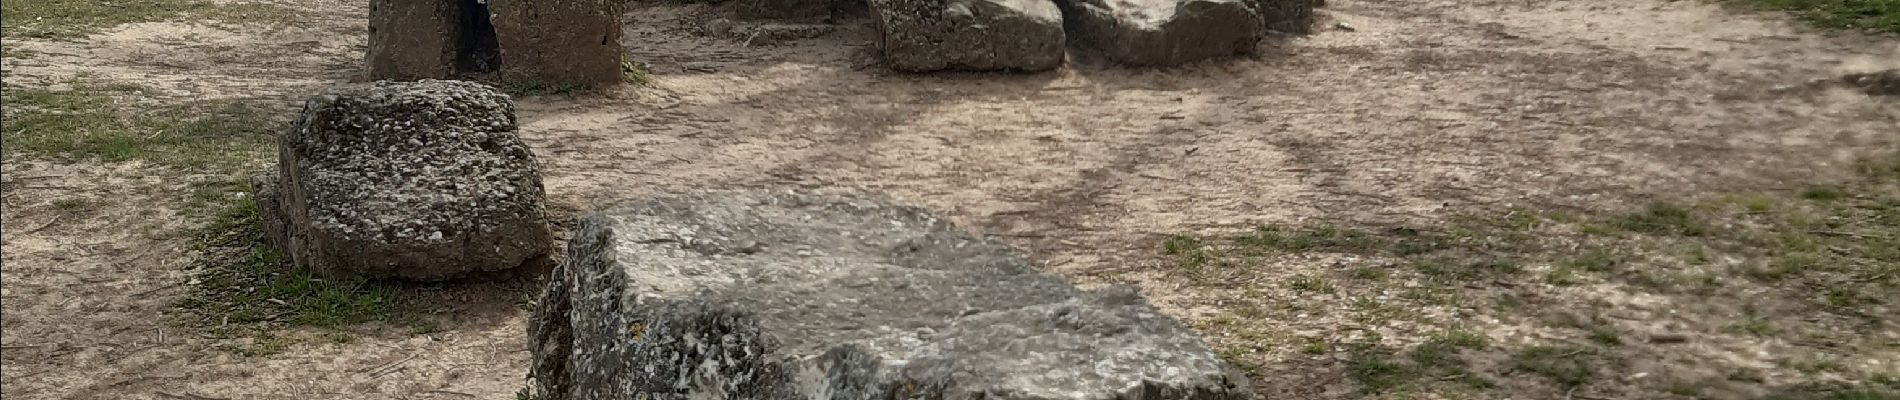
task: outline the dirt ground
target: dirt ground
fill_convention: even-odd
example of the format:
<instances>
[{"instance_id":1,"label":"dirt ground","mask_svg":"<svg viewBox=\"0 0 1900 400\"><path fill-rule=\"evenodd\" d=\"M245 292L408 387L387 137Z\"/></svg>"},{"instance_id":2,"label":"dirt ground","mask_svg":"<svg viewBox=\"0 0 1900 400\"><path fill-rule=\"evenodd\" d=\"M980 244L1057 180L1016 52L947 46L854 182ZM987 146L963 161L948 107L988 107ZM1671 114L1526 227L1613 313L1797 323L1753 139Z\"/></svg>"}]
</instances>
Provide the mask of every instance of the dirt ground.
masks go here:
<instances>
[{"instance_id":1,"label":"dirt ground","mask_svg":"<svg viewBox=\"0 0 1900 400\"><path fill-rule=\"evenodd\" d=\"M1120 68L1079 53L1060 71L1042 74L901 74L880 67L867 24L853 20L815 38L769 41L701 35L704 5L631 4L623 44L652 71L652 87L625 87L597 96L520 98L522 133L543 161L548 195L567 215L631 195L693 188L848 186L884 191L1022 245L1056 272L1085 284L1136 283L1164 310L1193 322L1213 312L1161 269L1156 244L1168 234L1241 230L1261 223L1431 221L1463 212L1521 206L1599 210L1660 198L1778 187L1793 180L1839 177L1857 155L1900 149L1900 103L1820 82L1850 73L1900 67L1900 40L1854 34L1824 34L1772 16L1737 14L1700 2L1644 0L1549 1L1333 0L1317 35L1273 41L1256 57L1158 70ZM341 342L318 331L291 332L284 351L254 358L223 350L233 343L176 325L173 304L189 284L190 252L177 177L139 163L58 163L12 159L4 166L4 381L7 397L61 399L510 398L521 386L527 363L523 312L498 288L453 289L442 330L426 334L376 334ZM271 99L289 106L325 85L358 79L366 26L364 5L326 0L273 0L311 15L292 26L271 28L183 22L131 23L73 42L8 39L7 50L30 49L36 57L5 60L8 87L50 86L77 77L158 87L165 97ZM1350 397L1349 385L1303 372L1298 361L1259 383L1263 393L1315 398ZM1330 323L1321 315L1309 320L1259 321L1299 328ZM80 198L89 206L73 211L54 204Z\"/></svg>"}]
</instances>

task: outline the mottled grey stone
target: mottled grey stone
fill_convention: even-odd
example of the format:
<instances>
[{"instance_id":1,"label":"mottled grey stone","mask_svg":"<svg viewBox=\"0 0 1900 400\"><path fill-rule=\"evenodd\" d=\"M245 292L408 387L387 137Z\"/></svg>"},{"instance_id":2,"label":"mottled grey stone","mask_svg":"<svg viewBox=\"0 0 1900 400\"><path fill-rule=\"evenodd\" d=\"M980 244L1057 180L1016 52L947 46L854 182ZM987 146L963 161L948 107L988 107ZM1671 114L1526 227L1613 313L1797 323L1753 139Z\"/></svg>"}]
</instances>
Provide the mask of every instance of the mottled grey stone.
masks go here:
<instances>
[{"instance_id":1,"label":"mottled grey stone","mask_svg":"<svg viewBox=\"0 0 1900 400\"><path fill-rule=\"evenodd\" d=\"M530 323L534 388L544 399L763 399L786 400L956 399L1138 399L1157 400L1252 399L1246 380L1217 358L1191 330L1155 310L1130 287L1085 292L1058 278L1041 273L1021 255L999 242L965 233L930 213L862 195L801 192L711 192L641 200L583 218L570 244L567 262L555 272Z\"/></svg>"},{"instance_id":2,"label":"mottled grey stone","mask_svg":"<svg viewBox=\"0 0 1900 400\"><path fill-rule=\"evenodd\" d=\"M1071 39L1083 47L1096 49L1114 61L1130 65L1161 66L1172 65L1251 52L1265 35L1266 25L1252 0L1063 0L1062 4Z\"/></svg>"},{"instance_id":3,"label":"mottled grey stone","mask_svg":"<svg viewBox=\"0 0 1900 400\"><path fill-rule=\"evenodd\" d=\"M270 239L296 263L320 273L337 276L397 277L425 280L445 279L473 272L510 269L548 253L552 241L544 209L543 189L534 157L515 134L516 124L510 99L486 86L467 82L426 80L406 83L381 82L335 88L306 101L303 112L281 140L278 173L254 178L262 223Z\"/></svg>"},{"instance_id":4,"label":"mottled grey stone","mask_svg":"<svg viewBox=\"0 0 1900 400\"><path fill-rule=\"evenodd\" d=\"M1042 71L1059 67L1064 57L1065 36L1061 12L1051 0L870 0L871 17L879 35L879 45L889 65L898 70L918 72L949 69Z\"/></svg>"},{"instance_id":5,"label":"mottled grey stone","mask_svg":"<svg viewBox=\"0 0 1900 400\"><path fill-rule=\"evenodd\" d=\"M1323 0L1255 0L1256 7L1262 18L1268 31L1288 34L1301 35L1311 34L1315 23L1315 9L1323 4Z\"/></svg>"}]
</instances>

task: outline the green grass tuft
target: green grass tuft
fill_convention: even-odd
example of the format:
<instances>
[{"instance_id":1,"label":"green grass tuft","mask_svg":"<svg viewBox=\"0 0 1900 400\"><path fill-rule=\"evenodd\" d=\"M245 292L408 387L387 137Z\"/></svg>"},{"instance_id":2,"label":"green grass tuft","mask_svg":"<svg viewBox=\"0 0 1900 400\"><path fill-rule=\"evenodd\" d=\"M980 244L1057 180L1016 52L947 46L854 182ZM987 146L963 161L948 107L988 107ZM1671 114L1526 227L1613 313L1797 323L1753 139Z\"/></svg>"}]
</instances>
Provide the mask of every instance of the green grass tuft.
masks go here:
<instances>
[{"instance_id":1,"label":"green grass tuft","mask_svg":"<svg viewBox=\"0 0 1900 400\"><path fill-rule=\"evenodd\" d=\"M247 199L237 202L216 216L202 231L199 244L205 250L207 262L198 268L192 293L182 300L180 305L202 317L202 322L213 326L272 324L299 326L336 327L389 319L398 294L391 285L357 279L330 279L293 267L284 256L267 245L258 222L256 204Z\"/></svg>"},{"instance_id":2,"label":"green grass tuft","mask_svg":"<svg viewBox=\"0 0 1900 400\"><path fill-rule=\"evenodd\" d=\"M1691 209L1673 204L1657 202L1647 205L1643 210L1623 215L1610 221L1611 225L1620 229L1639 233L1690 236L1701 236L1708 233L1707 223L1697 216Z\"/></svg>"},{"instance_id":3,"label":"green grass tuft","mask_svg":"<svg viewBox=\"0 0 1900 400\"><path fill-rule=\"evenodd\" d=\"M9 89L6 93L7 111L0 119L0 136L7 142L3 152L9 158L25 155L44 157L112 162L143 161L174 168L232 170L254 164L265 155L282 123L282 117L267 108L243 102L221 101L183 105L141 106L139 100L154 93L151 89L132 85L101 85L80 83L67 90L39 89Z\"/></svg>"},{"instance_id":4,"label":"green grass tuft","mask_svg":"<svg viewBox=\"0 0 1900 400\"><path fill-rule=\"evenodd\" d=\"M1528 373L1542 377L1567 390L1589 383L1596 378L1598 365L1592 361L1596 351L1591 349L1565 346L1534 346L1525 348L1514 354L1509 364L1513 371Z\"/></svg>"},{"instance_id":5,"label":"green grass tuft","mask_svg":"<svg viewBox=\"0 0 1900 400\"><path fill-rule=\"evenodd\" d=\"M256 3L221 4L209 1L185 0L7 0L0 3L0 24L8 38L68 39L87 36L118 25L130 23L195 19L208 19L232 22L276 25L293 21L298 14L294 11L270 4Z\"/></svg>"},{"instance_id":6,"label":"green grass tuft","mask_svg":"<svg viewBox=\"0 0 1900 400\"><path fill-rule=\"evenodd\" d=\"M1811 23L1824 28L1866 30L1890 33L1900 33L1900 1L1892 0L1725 0L1727 3L1761 10L1786 11Z\"/></svg>"}]
</instances>

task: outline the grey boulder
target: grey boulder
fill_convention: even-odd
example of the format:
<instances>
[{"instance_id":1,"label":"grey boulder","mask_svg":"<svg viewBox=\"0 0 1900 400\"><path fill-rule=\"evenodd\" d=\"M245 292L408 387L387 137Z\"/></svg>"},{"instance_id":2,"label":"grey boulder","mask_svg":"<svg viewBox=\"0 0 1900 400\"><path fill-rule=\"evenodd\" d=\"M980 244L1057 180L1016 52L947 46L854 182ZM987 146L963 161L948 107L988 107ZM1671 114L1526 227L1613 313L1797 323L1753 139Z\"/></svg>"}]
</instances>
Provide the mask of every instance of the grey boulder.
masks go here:
<instances>
[{"instance_id":1,"label":"grey boulder","mask_svg":"<svg viewBox=\"0 0 1900 400\"><path fill-rule=\"evenodd\" d=\"M554 273L530 321L533 388L542 399L742 399L805 400L936 399L1202 400L1254 398L1245 379L1216 357L1190 329L1158 312L1129 287L1084 292L1059 278L1039 273L1029 261L1003 244L966 233L930 213L851 193L775 192L710 192L645 199L584 217L569 245L567 261Z\"/></svg>"},{"instance_id":2,"label":"grey boulder","mask_svg":"<svg viewBox=\"0 0 1900 400\"><path fill-rule=\"evenodd\" d=\"M1063 9L1072 39L1081 46L1098 50L1112 60L1125 64L1149 66L1165 66L1252 52L1265 35L1266 24L1252 0L1063 0Z\"/></svg>"},{"instance_id":3,"label":"grey boulder","mask_svg":"<svg viewBox=\"0 0 1900 400\"><path fill-rule=\"evenodd\" d=\"M1051 0L868 0L872 19L879 36L878 43L889 65L898 70L917 72L951 69L1041 71L1058 67L1064 59L1065 34L1060 10Z\"/></svg>"},{"instance_id":4,"label":"grey boulder","mask_svg":"<svg viewBox=\"0 0 1900 400\"><path fill-rule=\"evenodd\" d=\"M281 138L278 173L254 177L259 212L266 235L296 263L324 275L442 280L474 272L511 269L548 254L552 241L545 213L543 189L535 159L515 133L516 125L511 99L489 87L467 82L429 80L406 83L381 82L335 88L309 99L291 129Z\"/></svg>"}]
</instances>

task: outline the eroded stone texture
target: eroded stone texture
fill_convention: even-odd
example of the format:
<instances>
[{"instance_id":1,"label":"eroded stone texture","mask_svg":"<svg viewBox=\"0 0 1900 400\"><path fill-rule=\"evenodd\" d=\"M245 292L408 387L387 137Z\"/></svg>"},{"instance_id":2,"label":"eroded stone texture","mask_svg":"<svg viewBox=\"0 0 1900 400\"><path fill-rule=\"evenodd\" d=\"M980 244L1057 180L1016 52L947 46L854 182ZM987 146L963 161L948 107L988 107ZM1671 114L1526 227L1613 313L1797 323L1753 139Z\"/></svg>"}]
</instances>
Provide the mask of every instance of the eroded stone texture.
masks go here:
<instances>
[{"instance_id":1,"label":"eroded stone texture","mask_svg":"<svg viewBox=\"0 0 1900 400\"><path fill-rule=\"evenodd\" d=\"M870 0L871 17L880 35L879 43L888 63L895 69L920 72L949 69L1042 71L1058 67L1064 58L1064 34L1061 11L1051 0Z\"/></svg>"},{"instance_id":2,"label":"eroded stone texture","mask_svg":"<svg viewBox=\"0 0 1900 400\"><path fill-rule=\"evenodd\" d=\"M289 132L281 138L278 173L254 178L259 209L268 237L298 264L327 275L385 277L438 280L473 272L510 269L548 253L552 241L544 210L543 188L534 157L515 134L516 123L510 99L486 86L467 82L426 80L406 83L381 82L336 88L310 98Z\"/></svg>"},{"instance_id":3,"label":"eroded stone texture","mask_svg":"<svg viewBox=\"0 0 1900 400\"><path fill-rule=\"evenodd\" d=\"M1184 326L1158 312L1129 287L1090 292L1038 271L1018 253L995 241L970 235L927 213L859 195L792 192L713 192L642 200L584 218L569 245L569 258L553 277L531 321L534 387L545 399L758 399L795 400L946 399L1110 399L1185 400L1253 398L1244 377L1233 372Z\"/></svg>"},{"instance_id":4,"label":"eroded stone texture","mask_svg":"<svg viewBox=\"0 0 1900 400\"><path fill-rule=\"evenodd\" d=\"M1267 26L1251 0L1063 0L1064 17L1069 27L1072 40L1086 47L1098 50L1114 61L1134 65L1161 66L1178 64L1251 52L1263 37Z\"/></svg>"},{"instance_id":5,"label":"eroded stone texture","mask_svg":"<svg viewBox=\"0 0 1900 400\"><path fill-rule=\"evenodd\" d=\"M463 34L461 8L452 0L369 0L368 74L373 79L405 80L450 78L456 76L456 63L459 50L459 41Z\"/></svg>"},{"instance_id":6,"label":"eroded stone texture","mask_svg":"<svg viewBox=\"0 0 1900 400\"><path fill-rule=\"evenodd\" d=\"M835 0L740 0L734 11L737 17L749 19L763 19L805 21L817 21L832 17Z\"/></svg>"},{"instance_id":7,"label":"eroded stone texture","mask_svg":"<svg viewBox=\"0 0 1900 400\"><path fill-rule=\"evenodd\" d=\"M571 86L592 87L615 84L624 81L622 66L625 50L620 43L621 27L619 20L624 0L488 0L488 6L493 15L493 22L499 42L502 80L513 83L557 87Z\"/></svg>"},{"instance_id":8,"label":"eroded stone texture","mask_svg":"<svg viewBox=\"0 0 1900 400\"><path fill-rule=\"evenodd\" d=\"M1315 22L1315 9L1323 4L1323 0L1256 0L1256 7L1262 18L1268 31L1290 34L1303 35L1312 33Z\"/></svg>"}]
</instances>

